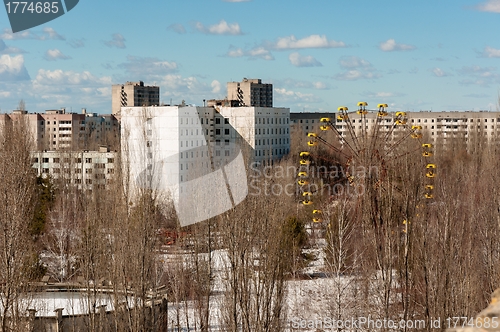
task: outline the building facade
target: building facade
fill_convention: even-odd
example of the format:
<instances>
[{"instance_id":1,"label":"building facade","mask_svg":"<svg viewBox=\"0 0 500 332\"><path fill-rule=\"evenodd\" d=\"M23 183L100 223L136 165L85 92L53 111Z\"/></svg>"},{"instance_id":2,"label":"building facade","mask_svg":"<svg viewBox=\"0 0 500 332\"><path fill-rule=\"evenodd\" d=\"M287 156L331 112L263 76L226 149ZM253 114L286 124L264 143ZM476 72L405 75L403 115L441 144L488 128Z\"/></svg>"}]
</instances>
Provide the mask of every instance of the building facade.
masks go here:
<instances>
[{"instance_id":1,"label":"building facade","mask_svg":"<svg viewBox=\"0 0 500 332\"><path fill-rule=\"evenodd\" d=\"M290 152L290 112L288 108L262 107L218 107L215 114L223 118L225 122L231 126L238 133L238 137L242 137L248 145L253 150L253 161L261 163L265 165L270 163L274 160L279 160ZM217 118L215 125L216 130L215 135L219 137ZM235 139L236 137L230 138Z\"/></svg>"},{"instance_id":2,"label":"building facade","mask_svg":"<svg viewBox=\"0 0 500 332\"><path fill-rule=\"evenodd\" d=\"M26 111L16 110L9 114L3 114L0 118L0 127L11 125L16 121L26 121L32 136L32 140L34 144L34 150L94 150L103 145L109 146L112 149L118 149L120 136L119 135L120 126L117 118L113 115L99 115L95 113L87 113L84 108L80 114L76 113L67 113L64 108L59 110L48 110L43 113L29 113Z\"/></svg>"},{"instance_id":3,"label":"building facade","mask_svg":"<svg viewBox=\"0 0 500 332\"><path fill-rule=\"evenodd\" d=\"M273 88L272 84L262 83L261 79L249 79L245 78L240 82L227 82L227 96L228 100L237 100L240 106L269 107L273 107Z\"/></svg>"},{"instance_id":4,"label":"building facade","mask_svg":"<svg viewBox=\"0 0 500 332\"><path fill-rule=\"evenodd\" d=\"M120 84L112 85L112 115L118 115L122 107L151 106L158 105L160 104L160 88L157 86L145 86L143 81L137 82L127 82L124 84Z\"/></svg>"},{"instance_id":5,"label":"building facade","mask_svg":"<svg viewBox=\"0 0 500 332\"><path fill-rule=\"evenodd\" d=\"M370 111L365 115L359 114L355 111L349 111L348 118L340 119L340 112L322 113L291 113L292 130L302 130L304 134L311 132L319 132L320 118L329 117L341 135L345 137L349 135L350 128L354 134L359 135L364 131L368 133L378 126L380 131L390 132L391 137L398 136L401 132L411 130L414 126L421 127L421 131L428 141L436 143L449 141L453 138L461 138L466 142L478 137L488 141L500 139L500 112L484 111L458 111L436 112L431 111L409 112L404 112L404 126L398 126L397 130L393 129L397 117L395 112L389 112L385 117L377 117L377 111Z\"/></svg>"},{"instance_id":6,"label":"building facade","mask_svg":"<svg viewBox=\"0 0 500 332\"><path fill-rule=\"evenodd\" d=\"M291 128L292 132L301 132L307 135L308 132L314 132L318 130L320 125L321 125L320 120L321 118L330 117L334 117L335 114L328 112L291 112L290 115Z\"/></svg>"},{"instance_id":7,"label":"building facade","mask_svg":"<svg viewBox=\"0 0 500 332\"><path fill-rule=\"evenodd\" d=\"M95 188L103 189L113 178L115 171L115 163L116 153L107 149L102 149L98 151L36 151L31 153L33 166L39 176L52 178L55 182L62 181L62 183L73 185L79 189L91 190Z\"/></svg>"},{"instance_id":8,"label":"building facade","mask_svg":"<svg viewBox=\"0 0 500 332\"><path fill-rule=\"evenodd\" d=\"M181 225L186 225L207 219L223 212L242 201L247 195L246 178L246 165L251 162L269 164L289 153L290 146L289 117L289 108L233 107L159 106L161 107L144 107L122 108L121 112L122 162L129 167L128 181L133 189L134 195L140 195L141 190L151 190L156 193L170 196L173 200Z\"/></svg>"}]
</instances>

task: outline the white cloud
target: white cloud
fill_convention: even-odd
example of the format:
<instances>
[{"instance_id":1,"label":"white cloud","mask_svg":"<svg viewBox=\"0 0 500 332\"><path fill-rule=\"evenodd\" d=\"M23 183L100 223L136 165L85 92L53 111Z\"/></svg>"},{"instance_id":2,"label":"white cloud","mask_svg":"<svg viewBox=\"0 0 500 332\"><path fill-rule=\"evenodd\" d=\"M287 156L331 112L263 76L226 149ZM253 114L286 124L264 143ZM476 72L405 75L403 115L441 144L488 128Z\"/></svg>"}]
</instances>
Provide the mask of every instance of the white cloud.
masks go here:
<instances>
[{"instance_id":1,"label":"white cloud","mask_svg":"<svg viewBox=\"0 0 500 332\"><path fill-rule=\"evenodd\" d=\"M274 60L274 58L270 52L262 47L257 47L248 51L248 54L250 58L260 58L266 60Z\"/></svg>"},{"instance_id":2,"label":"white cloud","mask_svg":"<svg viewBox=\"0 0 500 332\"><path fill-rule=\"evenodd\" d=\"M0 39L0 54L13 54L26 53L23 50L16 47L7 46L4 41Z\"/></svg>"},{"instance_id":3,"label":"white cloud","mask_svg":"<svg viewBox=\"0 0 500 332\"><path fill-rule=\"evenodd\" d=\"M489 0L476 6L476 9L480 11L490 12L495 13L500 13L500 0Z\"/></svg>"},{"instance_id":4,"label":"white cloud","mask_svg":"<svg viewBox=\"0 0 500 332\"><path fill-rule=\"evenodd\" d=\"M6 40L10 40L29 39L39 39L30 31L32 30L25 30L17 33L13 33L12 31L8 29L4 29L4 33L0 35L0 39Z\"/></svg>"},{"instance_id":5,"label":"white cloud","mask_svg":"<svg viewBox=\"0 0 500 332\"><path fill-rule=\"evenodd\" d=\"M444 77L449 76L451 75L447 73L440 68L438 67L436 67L431 70L433 74L437 77Z\"/></svg>"},{"instance_id":6,"label":"white cloud","mask_svg":"<svg viewBox=\"0 0 500 332\"><path fill-rule=\"evenodd\" d=\"M245 56L253 60L253 59L274 60L274 56L270 53L270 51L262 47L258 47L248 50L244 50L240 48L232 49L229 50L226 54L227 56L232 57L241 57Z\"/></svg>"},{"instance_id":7,"label":"white cloud","mask_svg":"<svg viewBox=\"0 0 500 332\"><path fill-rule=\"evenodd\" d=\"M64 55L60 50L56 49L51 49L45 52L44 59L48 61L55 61L60 59L61 60L71 59L71 57L69 56Z\"/></svg>"},{"instance_id":8,"label":"white cloud","mask_svg":"<svg viewBox=\"0 0 500 332\"><path fill-rule=\"evenodd\" d=\"M317 81L319 82L314 82L312 83L314 88L320 90L324 90L329 89L329 85L325 84L327 83L321 82Z\"/></svg>"},{"instance_id":9,"label":"white cloud","mask_svg":"<svg viewBox=\"0 0 500 332\"><path fill-rule=\"evenodd\" d=\"M131 56L127 56L127 62L120 64L119 67L124 68L131 76L140 77L146 77L150 79L156 79L160 76L171 73L176 72L178 68L178 64L176 62L172 62L161 60L157 58L143 57Z\"/></svg>"},{"instance_id":10,"label":"white cloud","mask_svg":"<svg viewBox=\"0 0 500 332\"><path fill-rule=\"evenodd\" d=\"M278 38L276 42L272 43L268 43L270 48L278 50L296 49L315 48L333 48L344 47L346 46L344 42L339 42L332 40L328 40L325 35L311 35L301 39L297 39L294 35L291 35L286 37Z\"/></svg>"},{"instance_id":11,"label":"white cloud","mask_svg":"<svg viewBox=\"0 0 500 332\"><path fill-rule=\"evenodd\" d=\"M214 79L211 83L212 90L211 92L215 94L216 94L220 93L221 89L221 83L219 81L215 80Z\"/></svg>"},{"instance_id":12,"label":"white cloud","mask_svg":"<svg viewBox=\"0 0 500 332\"><path fill-rule=\"evenodd\" d=\"M274 56L269 52L272 50L281 51L312 48L330 48L343 47L347 46L343 42L339 42L332 40L328 40L326 36L322 35L311 35L301 39L297 39L293 34L289 36L280 38L273 42L267 41L262 42L261 45L255 47L249 50L244 50L240 48L231 49L225 54L230 57L240 57L247 56L251 59L255 59L258 58L266 60L274 60ZM303 57L299 56L298 53L293 53L289 58L293 65L300 66L321 66L320 62L316 60L311 56Z\"/></svg>"},{"instance_id":13,"label":"white cloud","mask_svg":"<svg viewBox=\"0 0 500 332\"><path fill-rule=\"evenodd\" d=\"M375 92L375 97L379 97L383 98L392 97L394 96L394 93L388 92L377 92L376 94Z\"/></svg>"},{"instance_id":14,"label":"white cloud","mask_svg":"<svg viewBox=\"0 0 500 332\"><path fill-rule=\"evenodd\" d=\"M388 52L389 51L403 51L414 50L416 47L412 45L398 43L393 39L388 39L387 41L383 42L382 41L379 45L380 50Z\"/></svg>"},{"instance_id":15,"label":"white cloud","mask_svg":"<svg viewBox=\"0 0 500 332\"><path fill-rule=\"evenodd\" d=\"M370 68L372 67L371 63L366 60L363 59L355 56L344 56L340 58L339 63L341 67L346 68Z\"/></svg>"},{"instance_id":16,"label":"white cloud","mask_svg":"<svg viewBox=\"0 0 500 332\"><path fill-rule=\"evenodd\" d=\"M380 74L378 74L369 61L363 59L355 56L345 56L340 58L339 63L342 68L347 70L334 76L335 79L340 80L350 80L348 81L363 79L376 79L380 77Z\"/></svg>"},{"instance_id":17,"label":"white cloud","mask_svg":"<svg viewBox=\"0 0 500 332\"><path fill-rule=\"evenodd\" d=\"M496 72L496 68L494 67L467 66L465 66L458 70L459 75L470 77L460 81L461 84L468 85L478 85L483 87L487 87L492 84L496 84L500 83L500 75Z\"/></svg>"},{"instance_id":18,"label":"white cloud","mask_svg":"<svg viewBox=\"0 0 500 332\"><path fill-rule=\"evenodd\" d=\"M52 70L39 69L36 77L32 84L37 85L57 85L61 86L72 85L85 85L89 86L102 85L111 85L112 83L111 77L102 77L100 78L96 77L87 71L80 72L57 70L50 71Z\"/></svg>"},{"instance_id":19,"label":"white cloud","mask_svg":"<svg viewBox=\"0 0 500 332\"><path fill-rule=\"evenodd\" d=\"M179 34L185 34L186 32L186 30L182 24L176 23L175 24L171 24L171 25L167 27L167 30L171 30Z\"/></svg>"},{"instance_id":20,"label":"white cloud","mask_svg":"<svg viewBox=\"0 0 500 332\"><path fill-rule=\"evenodd\" d=\"M484 57L493 58L500 58L500 49L496 49L489 46L486 46L482 54Z\"/></svg>"},{"instance_id":21,"label":"white cloud","mask_svg":"<svg viewBox=\"0 0 500 332\"><path fill-rule=\"evenodd\" d=\"M199 89L202 85L195 77L190 77L184 78L180 75L165 75L161 83L161 87L166 87L166 90L170 92L181 91L186 91L195 90Z\"/></svg>"},{"instance_id":22,"label":"white cloud","mask_svg":"<svg viewBox=\"0 0 500 332\"><path fill-rule=\"evenodd\" d=\"M195 28L199 31L203 33L217 35L241 35L242 33L239 24L237 23L228 24L225 20L221 20L219 23L212 25L208 26L204 26L201 22L195 22Z\"/></svg>"},{"instance_id":23,"label":"white cloud","mask_svg":"<svg viewBox=\"0 0 500 332\"><path fill-rule=\"evenodd\" d=\"M162 87L162 97L166 99L172 99L173 104L179 103L188 96L191 100L186 100L187 103L194 103L202 106L203 100L208 96L218 98L222 98L222 96L213 96L220 87L218 87L219 82L215 80L207 83L199 81L197 78L192 76L188 77L183 77L180 75L169 74L162 77L158 84Z\"/></svg>"},{"instance_id":24,"label":"white cloud","mask_svg":"<svg viewBox=\"0 0 500 332\"><path fill-rule=\"evenodd\" d=\"M65 38L57 33L54 29L49 27L45 27L44 29L43 27L43 33L41 37L42 40L65 40Z\"/></svg>"},{"instance_id":25,"label":"white cloud","mask_svg":"<svg viewBox=\"0 0 500 332\"><path fill-rule=\"evenodd\" d=\"M313 94L307 94L299 92L283 89L285 88L275 88L274 90L276 99L277 99L284 102L292 102L296 101L303 102L307 102L312 103L321 102L321 99L316 96Z\"/></svg>"},{"instance_id":26,"label":"white cloud","mask_svg":"<svg viewBox=\"0 0 500 332\"><path fill-rule=\"evenodd\" d=\"M68 43L71 47L76 48L80 48L85 46L85 42L84 44L85 39L78 39L70 41Z\"/></svg>"},{"instance_id":27,"label":"white cloud","mask_svg":"<svg viewBox=\"0 0 500 332\"><path fill-rule=\"evenodd\" d=\"M118 33L114 33L112 36L112 39L109 41L104 41L104 44L109 47L114 47L122 49L126 48L125 43L124 43L126 40L122 35Z\"/></svg>"},{"instance_id":28,"label":"white cloud","mask_svg":"<svg viewBox=\"0 0 500 332\"><path fill-rule=\"evenodd\" d=\"M366 72L359 70L351 70L335 75L335 77L334 78L338 80L346 80L350 81L362 79L375 79L380 77L380 75L376 73L370 72Z\"/></svg>"},{"instance_id":29,"label":"white cloud","mask_svg":"<svg viewBox=\"0 0 500 332\"><path fill-rule=\"evenodd\" d=\"M310 67L321 66L323 65L312 56L303 56L296 52L289 54L289 60L291 64L297 67Z\"/></svg>"},{"instance_id":30,"label":"white cloud","mask_svg":"<svg viewBox=\"0 0 500 332\"><path fill-rule=\"evenodd\" d=\"M386 92L383 91L379 92L366 92L362 94L368 98L380 98L380 99L384 98L388 98L399 97L403 96L403 94L394 92Z\"/></svg>"},{"instance_id":31,"label":"white cloud","mask_svg":"<svg viewBox=\"0 0 500 332\"><path fill-rule=\"evenodd\" d=\"M272 83L276 86L282 86L303 89L310 89L325 90L330 89L330 85L324 82L318 81L310 82L312 81L299 80L288 78L289 79L273 81L275 82Z\"/></svg>"},{"instance_id":32,"label":"white cloud","mask_svg":"<svg viewBox=\"0 0 500 332\"><path fill-rule=\"evenodd\" d=\"M477 76L484 77L490 77L494 75L493 71L497 69L493 67L482 67L475 65L477 66L466 66L462 67L459 71L459 73L467 75Z\"/></svg>"},{"instance_id":33,"label":"white cloud","mask_svg":"<svg viewBox=\"0 0 500 332\"><path fill-rule=\"evenodd\" d=\"M229 50L226 55L230 57L241 57L245 55L244 51L240 48L236 48L238 49Z\"/></svg>"},{"instance_id":34,"label":"white cloud","mask_svg":"<svg viewBox=\"0 0 500 332\"><path fill-rule=\"evenodd\" d=\"M16 81L29 80L30 77L24 65L24 57L21 55L14 56L6 55L0 55L0 81Z\"/></svg>"},{"instance_id":35,"label":"white cloud","mask_svg":"<svg viewBox=\"0 0 500 332\"><path fill-rule=\"evenodd\" d=\"M20 32L14 33L8 29L4 29L4 34L0 35L0 39L9 40L31 39L40 40L65 40L65 38L56 32L53 28L45 27L40 34L34 33L30 30L25 30Z\"/></svg>"}]
</instances>

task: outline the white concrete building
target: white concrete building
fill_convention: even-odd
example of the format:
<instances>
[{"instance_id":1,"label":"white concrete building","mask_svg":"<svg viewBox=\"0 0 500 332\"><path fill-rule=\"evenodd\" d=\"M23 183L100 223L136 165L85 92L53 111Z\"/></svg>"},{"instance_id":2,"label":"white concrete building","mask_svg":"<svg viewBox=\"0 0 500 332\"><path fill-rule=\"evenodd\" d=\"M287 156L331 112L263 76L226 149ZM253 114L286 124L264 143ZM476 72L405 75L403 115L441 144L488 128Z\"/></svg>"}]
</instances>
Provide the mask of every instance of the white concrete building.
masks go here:
<instances>
[{"instance_id":1,"label":"white concrete building","mask_svg":"<svg viewBox=\"0 0 500 332\"><path fill-rule=\"evenodd\" d=\"M254 151L254 161L265 164L281 158L289 153L290 149L290 112L288 108L247 107L221 107L217 109L219 113L236 131ZM217 121L215 125L216 131L215 136L218 137L217 126Z\"/></svg>"},{"instance_id":2,"label":"white concrete building","mask_svg":"<svg viewBox=\"0 0 500 332\"><path fill-rule=\"evenodd\" d=\"M181 224L185 225L204 220L222 213L243 200L247 194L245 163L252 161L269 163L280 158L288 153L290 148L289 127L289 108L235 107L217 107L173 106L122 108L121 138L123 162L129 166L129 182L134 189L136 195L140 195L141 190L153 190L156 194L170 195L173 199Z\"/></svg>"},{"instance_id":3,"label":"white concrete building","mask_svg":"<svg viewBox=\"0 0 500 332\"><path fill-rule=\"evenodd\" d=\"M37 151L31 153L33 165L37 172L37 176L50 177L56 181L63 180L68 184L74 185L79 189L91 190L94 188L105 188L109 181L113 179L115 168L115 163L116 153L103 148L103 151Z\"/></svg>"},{"instance_id":4,"label":"white concrete building","mask_svg":"<svg viewBox=\"0 0 500 332\"><path fill-rule=\"evenodd\" d=\"M292 113L291 118L294 127L303 129L304 133L311 132L319 132L320 117L328 117L334 122L337 129L343 136L349 136L349 126L356 135L360 135L364 129L368 134L373 130L374 126L379 126L379 130L390 132L391 138L395 137L402 132L406 132L414 126L422 126L421 132L424 136L431 143L445 142L454 137L460 137L467 141L474 137L481 137L490 141L500 139L500 112L482 111L477 112L471 111L464 111L435 112L431 111L409 112L405 112L405 126L400 126L396 129L392 129L396 120L396 112L388 112L387 116L381 117L377 117L377 111L370 111L364 116L357 114L355 109L349 110L348 119L339 119L340 112L322 113Z\"/></svg>"},{"instance_id":5,"label":"white concrete building","mask_svg":"<svg viewBox=\"0 0 500 332\"><path fill-rule=\"evenodd\" d=\"M57 110L46 110L45 113L31 113L21 110L16 110L9 114L1 114L0 119L0 131L6 126L12 125L18 121L26 121L29 127L36 150L64 150L68 151L85 150L94 150L102 145L106 145L116 149L119 145L119 123L117 118L113 115L107 115L92 113L87 113L85 109L82 109L82 113L67 113L65 109Z\"/></svg>"}]
</instances>

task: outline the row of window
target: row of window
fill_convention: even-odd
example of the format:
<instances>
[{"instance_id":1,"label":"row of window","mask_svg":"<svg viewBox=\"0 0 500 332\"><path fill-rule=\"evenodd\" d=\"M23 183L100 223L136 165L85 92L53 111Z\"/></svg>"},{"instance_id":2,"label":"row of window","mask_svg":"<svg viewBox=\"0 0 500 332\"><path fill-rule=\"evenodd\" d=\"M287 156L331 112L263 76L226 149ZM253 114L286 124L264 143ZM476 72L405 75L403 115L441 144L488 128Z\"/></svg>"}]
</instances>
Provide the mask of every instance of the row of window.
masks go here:
<instances>
[{"instance_id":1,"label":"row of window","mask_svg":"<svg viewBox=\"0 0 500 332\"><path fill-rule=\"evenodd\" d=\"M221 119L220 117L216 117L215 120L215 124L221 124ZM228 118L224 118L224 124L229 124L229 120ZM203 125L203 122L202 123Z\"/></svg>"},{"instance_id":2,"label":"row of window","mask_svg":"<svg viewBox=\"0 0 500 332\"><path fill-rule=\"evenodd\" d=\"M193 147L194 147L194 143L196 142L196 147L201 146L199 145L203 146L205 142L204 140L198 141L200 140L196 140L194 141L190 141L191 142L190 146ZM185 142L181 140L180 143L180 147L183 148L183 147L188 148L189 146L189 141L186 141Z\"/></svg>"},{"instance_id":3,"label":"row of window","mask_svg":"<svg viewBox=\"0 0 500 332\"><path fill-rule=\"evenodd\" d=\"M264 149L265 150L256 149L255 152L255 156L269 156L274 155L276 156L289 153L289 149L279 149L275 148L277 149L272 149L268 150Z\"/></svg>"},{"instance_id":4,"label":"row of window","mask_svg":"<svg viewBox=\"0 0 500 332\"><path fill-rule=\"evenodd\" d=\"M464 134L462 135L467 136L470 134L467 132L444 132L438 131L437 134L438 136L442 135L446 136L447 135L459 135ZM491 132L488 134L493 135L496 133ZM434 135L434 132L431 132L431 135ZM481 135L486 135L489 133L485 133Z\"/></svg>"},{"instance_id":5,"label":"row of window","mask_svg":"<svg viewBox=\"0 0 500 332\"><path fill-rule=\"evenodd\" d=\"M92 126L98 125L103 123L107 126L111 126L111 122L109 121L92 121L91 120L87 121L88 124L92 124ZM66 120L61 120L60 122L59 120L59 125L71 125L72 123L72 121ZM40 120L40 125L45 125L49 126L51 125L51 121L47 120L47 121ZM76 121L74 122L81 125L85 125L86 123L86 121ZM58 124L57 121L53 121L53 125L57 125ZM115 122L113 122L113 125L115 126L118 124Z\"/></svg>"},{"instance_id":6,"label":"row of window","mask_svg":"<svg viewBox=\"0 0 500 332\"><path fill-rule=\"evenodd\" d=\"M190 133L189 135L189 130L187 129L181 129L180 132L180 136L198 135L199 135L199 129L195 129L197 130L195 132L193 128L192 130L191 128ZM208 134L208 128L207 130L207 136ZM193 133L197 132L196 133L196 134Z\"/></svg>"},{"instance_id":7,"label":"row of window","mask_svg":"<svg viewBox=\"0 0 500 332\"><path fill-rule=\"evenodd\" d=\"M464 134L464 136L468 136L470 134L467 132L460 132L454 131L446 132L448 131L442 132L444 131L439 131L435 133L439 136L444 135L453 135ZM393 132L392 135L395 136L400 136L403 134L400 132ZM348 136L348 134L344 132L340 132L340 135L344 137ZM431 131L431 136L434 136L435 134L434 130L432 133ZM489 132L490 135L495 135L495 133L493 132ZM486 135L489 133L485 133L482 135Z\"/></svg>"},{"instance_id":8,"label":"row of window","mask_svg":"<svg viewBox=\"0 0 500 332\"><path fill-rule=\"evenodd\" d=\"M189 118L180 118L180 124L182 125L184 124L189 125ZM196 116L196 123L194 123L194 121L195 117L192 117L191 120L191 125L198 124L198 119L200 119L202 125L203 124L203 118L198 118ZM206 124L208 124L209 119L204 119L206 120ZM212 120L211 118L210 120Z\"/></svg>"},{"instance_id":9,"label":"row of window","mask_svg":"<svg viewBox=\"0 0 500 332\"><path fill-rule=\"evenodd\" d=\"M260 128L255 130L257 130L257 135L265 135L266 133L266 129L267 129L267 135L272 134L270 135L279 134L285 134L285 128L276 128L276 130L273 129L275 128L263 128L262 130L262 132ZM286 134L289 134L289 128L286 128ZM307 127L306 128L307 130Z\"/></svg>"},{"instance_id":10,"label":"row of window","mask_svg":"<svg viewBox=\"0 0 500 332\"><path fill-rule=\"evenodd\" d=\"M288 138L278 139L279 138L273 139L267 139L267 145L282 144L289 144L289 140ZM266 145L266 139L261 139L263 140L258 139L260 140L256 140L256 145L262 145ZM262 144L261 143L262 141Z\"/></svg>"},{"instance_id":11,"label":"row of window","mask_svg":"<svg viewBox=\"0 0 500 332\"><path fill-rule=\"evenodd\" d=\"M216 146L220 146L221 144L221 140L216 140L215 143L216 141ZM225 141L224 139L224 145L229 145L230 143L230 141L226 139Z\"/></svg>"},{"instance_id":12,"label":"row of window","mask_svg":"<svg viewBox=\"0 0 500 332\"><path fill-rule=\"evenodd\" d=\"M53 169L46 168L42 168L41 172L44 174L54 173L57 174L62 172L66 174L70 174L73 173L78 174L82 174L82 169L76 168L78 169L73 169L74 172L72 172L72 169L66 168L60 169L62 168L51 168ZM106 174L104 173L94 173L94 177L97 179L105 179ZM88 168L86 169L85 170L85 174L93 174L92 169ZM114 169L111 168L107 170L107 174L114 174Z\"/></svg>"},{"instance_id":13,"label":"row of window","mask_svg":"<svg viewBox=\"0 0 500 332\"><path fill-rule=\"evenodd\" d=\"M230 130L231 129L227 128L225 129L224 130L224 135L228 135L230 134ZM215 134L217 135L221 135L221 129L215 129Z\"/></svg>"},{"instance_id":14,"label":"row of window","mask_svg":"<svg viewBox=\"0 0 500 332\"><path fill-rule=\"evenodd\" d=\"M95 163L94 166L96 168L105 168L106 163ZM67 164L71 162L71 158L64 157L66 158L62 158L63 163ZM50 158L46 157L42 158L41 157L42 163L48 163L50 162ZM55 157L57 158L52 158L52 162L55 163L60 163L61 158ZM82 158L75 158L73 159L74 163L82 163ZM114 158L107 158L107 163L110 164L114 163ZM36 157L32 159L33 164L34 163L38 163L40 159ZM85 158L85 163L92 163L92 158Z\"/></svg>"},{"instance_id":15,"label":"row of window","mask_svg":"<svg viewBox=\"0 0 500 332\"><path fill-rule=\"evenodd\" d=\"M193 151L192 150L190 154L191 158L198 158L200 155L199 151L196 151L196 153ZM181 152L180 155L180 159L189 158L189 153L187 152ZM205 151L201 151L201 158L204 158L205 156ZM209 154L207 150L206 155L206 157L209 157Z\"/></svg>"},{"instance_id":16,"label":"row of window","mask_svg":"<svg viewBox=\"0 0 500 332\"><path fill-rule=\"evenodd\" d=\"M426 123L430 120L431 123L438 122L456 122L460 121L467 122L474 122L475 118L465 119L449 119L440 118L436 119L409 119L411 123ZM500 118L496 119L492 118L493 119L477 119L476 118L477 122L481 122L481 120L485 120L482 122L500 122ZM367 122L370 120L368 119L352 119L351 122L355 124L357 120L359 122L357 123ZM300 123L309 123L309 120L305 119L307 120L300 119ZM389 123L394 121L394 119L385 119L385 122ZM311 123L315 123L315 119L311 119ZM371 122L374 123L376 119L371 119ZM337 122L342 122L342 120L337 120ZM292 121L296 123L296 120Z\"/></svg>"},{"instance_id":17,"label":"row of window","mask_svg":"<svg viewBox=\"0 0 500 332\"><path fill-rule=\"evenodd\" d=\"M284 124L289 124L289 118L259 118L257 119L256 117L256 124ZM266 123L266 119L267 119L267 123ZM285 123L285 119L286 119L286 123ZM302 120L301 121L302 123Z\"/></svg>"}]
</instances>

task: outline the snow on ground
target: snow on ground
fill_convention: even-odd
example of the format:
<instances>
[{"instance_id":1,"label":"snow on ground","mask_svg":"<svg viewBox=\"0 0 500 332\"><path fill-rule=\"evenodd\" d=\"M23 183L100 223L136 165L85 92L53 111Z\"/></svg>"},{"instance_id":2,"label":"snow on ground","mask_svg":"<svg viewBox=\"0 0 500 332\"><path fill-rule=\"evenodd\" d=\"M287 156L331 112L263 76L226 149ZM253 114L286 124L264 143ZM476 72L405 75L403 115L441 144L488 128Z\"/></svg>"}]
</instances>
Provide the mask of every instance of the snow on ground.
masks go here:
<instances>
[{"instance_id":1,"label":"snow on ground","mask_svg":"<svg viewBox=\"0 0 500 332\"><path fill-rule=\"evenodd\" d=\"M318 319L327 316L331 317L331 309L337 287L343 287L350 279L346 277L331 276L327 273L325 255L322 248L311 248L303 251L313 258L306 267L299 272L301 278L287 281L287 301L285 309L289 330L302 331L317 331L317 329L291 329L293 320ZM212 331L220 331L223 311L223 294L227 277L226 273L228 262L227 250L216 250L212 252L213 292L210 304L210 327ZM87 302L82 299L83 294L73 293L35 294L30 305L38 310L37 316L55 316L55 308L65 308L62 314L77 314L86 310ZM190 331L199 330L199 326L195 326L195 301L187 301L182 303L168 302L168 316L169 326L181 326L183 331ZM184 251L164 253L159 255L159 260L163 262L166 267L174 263L182 264L188 268L190 260L194 257L190 252ZM99 304L107 305L107 310L113 310L110 297L104 294L98 300ZM206 254L200 254L206 256L201 258L207 259Z\"/></svg>"},{"instance_id":2,"label":"snow on ground","mask_svg":"<svg viewBox=\"0 0 500 332\"><path fill-rule=\"evenodd\" d=\"M334 302L333 296L336 292L337 287L345 287L352 279L348 277L327 277L324 251L320 248L304 249L304 253L310 254L315 258L301 271L301 275L306 276L305 279L287 281L287 304L285 308L288 326L287 331L319 331L315 328L311 329L304 328L296 329L292 329L293 320L301 320L320 319L326 317L333 317L331 308ZM210 321L211 329L215 331L219 330L222 319L223 292L225 288L225 278L224 273L227 262L227 252L224 250L217 250L212 253L212 258L214 277L213 294L210 304L211 308ZM189 330L195 330L194 324L195 310L192 300L187 303L177 305L173 303L169 303L169 321L171 325L176 324L179 319L179 325L184 327L187 332L187 319L189 319ZM164 260L180 259L170 255ZM186 315L186 305L189 307Z\"/></svg>"}]
</instances>

